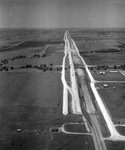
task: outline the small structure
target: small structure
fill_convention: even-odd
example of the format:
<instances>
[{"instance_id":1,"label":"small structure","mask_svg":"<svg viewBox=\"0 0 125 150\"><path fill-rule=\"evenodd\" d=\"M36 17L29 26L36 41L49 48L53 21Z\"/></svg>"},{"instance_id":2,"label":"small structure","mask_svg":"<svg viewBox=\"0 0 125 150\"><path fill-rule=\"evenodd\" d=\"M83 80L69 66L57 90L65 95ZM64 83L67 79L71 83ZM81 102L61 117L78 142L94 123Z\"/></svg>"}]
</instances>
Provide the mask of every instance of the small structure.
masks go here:
<instances>
[{"instance_id":1,"label":"small structure","mask_svg":"<svg viewBox=\"0 0 125 150\"><path fill-rule=\"evenodd\" d=\"M21 129L17 129L17 132L21 132Z\"/></svg>"},{"instance_id":2,"label":"small structure","mask_svg":"<svg viewBox=\"0 0 125 150\"><path fill-rule=\"evenodd\" d=\"M108 87L108 85L106 84L104 84L103 87Z\"/></svg>"},{"instance_id":3,"label":"small structure","mask_svg":"<svg viewBox=\"0 0 125 150\"><path fill-rule=\"evenodd\" d=\"M101 70L100 75L105 75L105 74L104 70L103 73Z\"/></svg>"},{"instance_id":4,"label":"small structure","mask_svg":"<svg viewBox=\"0 0 125 150\"><path fill-rule=\"evenodd\" d=\"M50 132L58 133L59 132L59 128L57 127L52 127L50 130Z\"/></svg>"},{"instance_id":5,"label":"small structure","mask_svg":"<svg viewBox=\"0 0 125 150\"><path fill-rule=\"evenodd\" d=\"M119 72L115 70L112 70L109 72L114 73Z\"/></svg>"}]
</instances>

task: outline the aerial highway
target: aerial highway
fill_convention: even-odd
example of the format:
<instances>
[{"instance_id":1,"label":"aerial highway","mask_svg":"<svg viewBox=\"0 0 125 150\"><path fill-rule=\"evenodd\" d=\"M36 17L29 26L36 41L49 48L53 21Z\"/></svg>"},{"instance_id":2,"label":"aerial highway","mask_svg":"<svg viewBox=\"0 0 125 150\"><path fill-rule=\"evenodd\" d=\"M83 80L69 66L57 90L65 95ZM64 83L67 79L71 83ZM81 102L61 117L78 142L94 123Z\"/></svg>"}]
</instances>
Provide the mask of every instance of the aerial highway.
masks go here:
<instances>
[{"instance_id":1,"label":"aerial highway","mask_svg":"<svg viewBox=\"0 0 125 150\"><path fill-rule=\"evenodd\" d=\"M73 113L77 114L78 112L78 114L82 112L81 111L79 100L78 89L77 90L76 80L74 67L72 57L71 57L69 43L66 37L66 35L64 36L65 44L65 55L63 59L62 70L62 74L61 78L63 83L64 88L63 86L63 107L62 111L64 115L67 115L68 113L68 91L71 95L72 99L72 109ZM70 71L71 83L71 87L69 87L65 79L65 73L66 59L67 57L71 58L69 60L70 64Z\"/></svg>"},{"instance_id":2,"label":"aerial highway","mask_svg":"<svg viewBox=\"0 0 125 150\"><path fill-rule=\"evenodd\" d=\"M98 92L97 91L97 90L95 86L95 81L89 69L88 68L87 64L86 63L82 57L80 55L77 47L74 41L72 40L74 47L75 50L76 48L76 51L78 55L78 56L82 61L87 73L90 80L90 85L95 97L97 102L99 106L103 116L107 125L111 135L110 138L110 139L115 141L116 140L121 140L119 141L123 140L123 141L125 140L125 136L120 135L115 128L115 127L111 119L109 113L108 115L108 111L107 111L105 106L104 105L102 100Z\"/></svg>"},{"instance_id":3,"label":"aerial highway","mask_svg":"<svg viewBox=\"0 0 125 150\"><path fill-rule=\"evenodd\" d=\"M85 121L86 128L89 132L90 130L93 137L93 139L95 146L96 150L106 150L106 147L102 138L101 132L99 128L93 124L93 122L95 118L95 117L90 116L84 108L81 108L80 103L80 99L78 91L79 90L77 85L76 76L76 71L74 65L74 57L72 56L78 56L77 53L77 52L74 48L74 46L71 38L69 34L70 33L66 31L64 37L65 45L65 49L64 54L65 54L63 59L62 72L62 80L64 88L63 89L63 108L62 112L64 115L68 114L68 97L69 96L65 96L69 93L64 90L70 91L69 92L72 96L72 111L74 114L78 114L78 113L82 114L83 118L84 123ZM65 63L66 59L69 59L70 69L71 87L68 86L65 77ZM82 62L78 57L76 58L78 63L80 63ZM94 119L91 119L91 117L94 118ZM64 98L66 97L66 99ZM95 122L97 122L96 120Z\"/></svg>"},{"instance_id":4,"label":"aerial highway","mask_svg":"<svg viewBox=\"0 0 125 150\"><path fill-rule=\"evenodd\" d=\"M63 62L62 67L62 75L61 77L63 85L63 106L62 113L65 115L69 114L68 113L68 95L70 92L72 99L72 112L75 114L82 114L83 116L83 118L87 125L86 128L89 128L93 137L93 142L94 140L96 150L106 150L105 141L104 143L105 140L120 141L124 141L125 139L125 137L119 134L115 128L115 126L112 121L109 114L107 109L103 103L103 102L99 95L95 86L95 81L90 71L89 70L88 66L82 57L80 56L79 51L76 45L74 40L71 37L68 31L66 31L64 35L65 46ZM96 101L99 107L102 114L103 118L105 121L108 129L110 133L110 136L104 138L102 135L101 130L99 126L98 120L96 115L91 115L95 110L94 106L93 106L89 91L87 88L87 86L84 80L84 70L79 68L77 68L73 67L77 64L83 66L83 68L85 68L87 75L90 81L90 86L93 93ZM65 76L65 71L66 60L67 58L69 60L70 72L71 88L70 86L68 86ZM78 90L80 90L79 89L77 84L78 80L75 79L78 78L81 85L81 86L84 96L86 106L84 109L80 104L80 98ZM77 72L77 78L76 76L76 71Z\"/></svg>"}]
</instances>

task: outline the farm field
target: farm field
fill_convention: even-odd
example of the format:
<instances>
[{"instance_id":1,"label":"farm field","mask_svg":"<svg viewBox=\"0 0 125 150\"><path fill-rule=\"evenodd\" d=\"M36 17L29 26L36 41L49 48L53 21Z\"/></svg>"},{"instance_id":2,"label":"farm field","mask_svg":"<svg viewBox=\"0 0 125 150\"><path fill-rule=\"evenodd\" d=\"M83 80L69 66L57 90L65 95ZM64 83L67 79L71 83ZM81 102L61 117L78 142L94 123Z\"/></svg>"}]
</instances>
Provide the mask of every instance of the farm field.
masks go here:
<instances>
[{"instance_id":1,"label":"farm field","mask_svg":"<svg viewBox=\"0 0 125 150\"><path fill-rule=\"evenodd\" d=\"M50 106L54 106L58 104L62 97L62 85L59 72L49 72L41 73L35 72L37 73L31 72L7 72L9 73L4 72L2 73L0 73L0 97L1 95L0 103L3 103L7 105L30 105L28 104L36 105L45 107ZM57 94L58 89L60 89L59 94ZM49 83L54 83L52 84Z\"/></svg>"},{"instance_id":2,"label":"farm field","mask_svg":"<svg viewBox=\"0 0 125 150\"><path fill-rule=\"evenodd\" d=\"M51 128L61 127L64 123L73 122L78 122L82 120L82 115L72 115L70 114L67 116L62 115L62 86L60 78L60 72L47 72L43 73L31 72L2 72L0 75L0 89L1 89L0 93L1 97L0 102L0 116L1 120L0 127L0 142L1 148L5 150L10 149L10 150L22 148L23 150L32 149L30 150L45 148L51 150L61 147L59 148L65 147L66 150L71 149L77 149L86 148L93 149L94 145L93 144L92 135L66 135L60 132L58 133L52 131ZM84 142L81 141L84 139ZM89 144L91 141L91 145ZM84 129L84 123L83 126Z\"/></svg>"},{"instance_id":3,"label":"farm field","mask_svg":"<svg viewBox=\"0 0 125 150\"><path fill-rule=\"evenodd\" d=\"M85 54L81 53L81 57L82 56L84 57L87 64L90 65L118 65L123 64L125 63L124 59L125 61L125 53L123 52L115 53L116 52L112 53L92 53L88 54L90 53L87 54L83 53Z\"/></svg>"},{"instance_id":4,"label":"farm field","mask_svg":"<svg viewBox=\"0 0 125 150\"><path fill-rule=\"evenodd\" d=\"M35 149L38 143L40 145L37 147L45 146L46 142L45 141L40 144L41 138L45 138L42 134L42 132L46 132L44 127L47 122L54 118L60 118L61 116L61 109L62 97L62 87L60 79L60 74L58 73L52 72L54 73L47 72L43 74L41 73L29 73L25 72L21 73L10 72L6 73L1 73L0 76L0 97L1 95L0 104L0 116L1 120L0 127L1 127L0 134L0 143L2 148L5 149L16 149L20 147L22 147L25 149ZM21 129L21 133L19 132L18 134L17 129ZM30 137L31 135L31 139L30 141ZM8 144L6 143L8 140ZM47 125L46 128L48 129ZM60 89L60 91L57 90ZM33 145L31 144L34 143Z\"/></svg>"},{"instance_id":5,"label":"farm field","mask_svg":"<svg viewBox=\"0 0 125 150\"><path fill-rule=\"evenodd\" d=\"M0 144L0 150L39 150L43 149L48 150L79 150L83 149L88 150L95 150L93 140L91 133L88 135L66 134L60 130L65 123L65 131L70 132L89 133L86 129L85 123L82 118L83 116L79 114L75 115L71 113L71 96L68 94L69 112L67 116L62 115L63 95L63 87L61 79L61 72L64 53L64 33L65 29L35 30L0 30L0 59L1 63L0 74ZM83 57L88 65L121 65L125 64L125 51L124 47L125 39L124 37L125 33L120 30L117 31L113 30L93 29L89 30L87 29L69 29L71 36L75 41ZM125 114L124 116L125 106L124 102L125 96L124 92L125 84L111 83L105 82L109 86L104 88L104 82L96 83L97 89L105 105L108 110L115 125L125 123ZM93 69L91 72L95 79L101 81L125 81L124 70L123 73L117 72L110 73L110 70L106 70L106 75L100 75L101 70ZM70 76L70 69L67 61L65 70L66 74L66 79L69 86L71 85ZM116 149L120 148L120 144L107 142L107 150L112 150L116 144ZM105 128L103 127L105 122L103 124L101 117L97 119L101 122L98 122L102 125L102 129L103 136L107 137L108 135ZM115 48L119 52L107 52L107 51ZM123 128L120 128L119 131L120 133Z\"/></svg>"},{"instance_id":6,"label":"farm field","mask_svg":"<svg viewBox=\"0 0 125 150\"><path fill-rule=\"evenodd\" d=\"M125 76L118 71L116 72L110 72L110 70L91 70L91 72L95 80L100 81L125 81ZM105 72L105 74L104 75L99 72Z\"/></svg>"},{"instance_id":7,"label":"farm field","mask_svg":"<svg viewBox=\"0 0 125 150\"><path fill-rule=\"evenodd\" d=\"M119 45L118 41L117 41L113 39L114 40L110 39L102 39L104 40L100 39L88 39L81 41L77 41L76 44L77 44L80 51L81 52L97 52L101 50L115 49L120 50L118 46L119 46Z\"/></svg>"},{"instance_id":8,"label":"farm field","mask_svg":"<svg viewBox=\"0 0 125 150\"><path fill-rule=\"evenodd\" d=\"M122 125L123 124L125 123L125 112L124 114L125 108L125 100L124 102L125 94L124 90L125 88L125 84L115 83L105 83L109 86L107 87L103 87L104 83L96 83L96 86L99 93L105 105L108 109L112 119L116 125L119 121Z\"/></svg>"}]
</instances>

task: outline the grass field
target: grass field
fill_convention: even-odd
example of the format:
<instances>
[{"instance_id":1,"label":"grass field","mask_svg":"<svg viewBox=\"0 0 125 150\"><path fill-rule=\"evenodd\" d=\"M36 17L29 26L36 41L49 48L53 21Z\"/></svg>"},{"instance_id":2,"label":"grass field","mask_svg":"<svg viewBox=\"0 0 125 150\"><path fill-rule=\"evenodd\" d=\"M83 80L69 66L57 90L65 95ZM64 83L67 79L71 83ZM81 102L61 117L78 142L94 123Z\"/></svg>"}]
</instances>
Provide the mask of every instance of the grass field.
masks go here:
<instances>
[{"instance_id":1,"label":"grass field","mask_svg":"<svg viewBox=\"0 0 125 150\"><path fill-rule=\"evenodd\" d=\"M122 135L124 135L125 137L125 126L116 126L117 131Z\"/></svg>"},{"instance_id":2,"label":"grass field","mask_svg":"<svg viewBox=\"0 0 125 150\"><path fill-rule=\"evenodd\" d=\"M36 145L38 147L44 146L45 142L40 143L40 139L44 137L45 136L40 134L45 131L45 124L46 124L48 123L44 120L52 121L56 118L60 118L61 114L62 92L62 86L59 72L33 73L29 73L25 72L21 73L13 72L10 72L6 73L0 73L0 129L0 144L2 149L19 149L20 145L24 149L36 149ZM17 129L21 129L21 133L17 133ZM52 122L51 125L53 124ZM48 129L47 125L46 126ZM31 147L29 146L32 145Z\"/></svg>"},{"instance_id":3,"label":"grass field","mask_svg":"<svg viewBox=\"0 0 125 150\"><path fill-rule=\"evenodd\" d=\"M67 132L81 133L88 133L88 131L86 129L85 124L77 124L71 123L69 124L65 124L65 126L64 127Z\"/></svg>"},{"instance_id":4,"label":"grass field","mask_svg":"<svg viewBox=\"0 0 125 150\"><path fill-rule=\"evenodd\" d=\"M107 149L108 150L124 150L125 148L125 146L124 141L114 141L116 142L112 141L105 141Z\"/></svg>"},{"instance_id":5,"label":"grass field","mask_svg":"<svg viewBox=\"0 0 125 150\"><path fill-rule=\"evenodd\" d=\"M66 148L65 150L73 149L74 150L76 149L81 150L81 148L90 149L94 149L94 146L92 136L88 136L84 135L83 136L75 135L66 135L62 133L52 133L49 128L56 127L61 127L64 123L73 122L79 122L83 116L77 115L68 115L65 117L62 113L62 87L61 80L59 72L32 73L22 72L23 73L15 72L5 72L0 74L0 116L0 140L1 150L11 150L15 149L16 150L20 149L27 150L27 149L34 150L38 150L45 149L49 150ZM89 144L91 141L91 145Z\"/></svg>"},{"instance_id":6,"label":"grass field","mask_svg":"<svg viewBox=\"0 0 125 150\"><path fill-rule=\"evenodd\" d=\"M117 124L118 122L123 123L125 123L125 112L124 114L125 110L125 94L124 90L125 88L125 84L111 83L107 83L108 85L108 87L104 88L102 83L96 83L96 85L98 88L99 86L98 91L104 103L108 109L112 117L112 120Z\"/></svg>"},{"instance_id":7,"label":"grass field","mask_svg":"<svg viewBox=\"0 0 125 150\"><path fill-rule=\"evenodd\" d=\"M117 65L124 64L125 62L125 53L119 52L121 53L104 53L96 54L98 53L85 54L81 54L81 55L85 60L88 65Z\"/></svg>"},{"instance_id":8,"label":"grass field","mask_svg":"<svg viewBox=\"0 0 125 150\"><path fill-rule=\"evenodd\" d=\"M39 150L44 149L51 150L61 148L59 149L65 148L65 150L71 149L75 150L76 149L80 150L84 148L88 150L88 148L93 150L94 148L93 140L91 134L90 136L82 135L83 136L75 135L66 135L63 133L54 133L49 130L53 127L61 127L64 123L73 122L78 122L82 120L82 115L72 115L70 114L66 116L62 115L62 85L61 81L60 72L56 72L46 72L45 73L39 72L1 72L0 75L0 117L0 140L1 150L6 150L21 149L25 150L29 149L32 150ZM89 144L91 141L91 145Z\"/></svg>"},{"instance_id":9,"label":"grass field","mask_svg":"<svg viewBox=\"0 0 125 150\"><path fill-rule=\"evenodd\" d=\"M93 40L95 39L91 40L91 39L86 40L88 39L80 41L76 41L76 43L78 47L78 48L80 51L81 52L87 51L86 52L94 51L103 50L101 49L106 50L113 48L116 49L120 49L117 47L119 44L116 40L104 39L103 40L99 39L95 40L97 39Z\"/></svg>"},{"instance_id":10,"label":"grass field","mask_svg":"<svg viewBox=\"0 0 125 150\"><path fill-rule=\"evenodd\" d=\"M59 72L55 72L37 73L26 73L24 72L20 73L11 72L7 73L0 73L0 97L1 97L0 101L1 105L3 103L7 105L31 105L36 105L44 107L50 106L52 105L53 106L57 104L61 99L62 93L62 85ZM60 89L60 93L57 93L58 89Z\"/></svg>"},{"instance_id":11,"label":"grass field","mask_svg":"<svg viewBox=\"0 0 125 150\"><path fill-rule=\"evenodd\" d=\"M64 135L59 135L55 134L54 137L55 137L55 141L57 141L58 139L59 143L58 142L54 142L50 145L49 149L50 147L50 150L57 149L64 150L62 149L67 150L81 150L83 149L88 150L86 149L91 150L95 150L93 140L91 136L85 135L68 135L62 134Z\"/></svg>"}]
</instances>

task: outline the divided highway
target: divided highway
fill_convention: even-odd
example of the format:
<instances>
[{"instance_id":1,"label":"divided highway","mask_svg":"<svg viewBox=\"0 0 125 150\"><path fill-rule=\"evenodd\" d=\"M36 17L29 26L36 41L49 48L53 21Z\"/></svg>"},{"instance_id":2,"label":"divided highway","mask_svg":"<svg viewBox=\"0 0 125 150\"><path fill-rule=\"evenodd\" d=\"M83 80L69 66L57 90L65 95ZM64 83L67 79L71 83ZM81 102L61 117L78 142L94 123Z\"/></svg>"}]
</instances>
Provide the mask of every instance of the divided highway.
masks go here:
<instances>
[{"instance_id":1,"label":"divided highway","mask_svg":"<svg viewBox=\"0 0 125 150\"><path fill-rule=\"evenodd\" d=\"M93 138L96 150L106 150L106 148L104 140L107 139L108 141L108 139L116 141L119 140L125 140L125 137L121 135L117 132L108 112L105 107L96 89L95 85L95 81L89 70L87 65L83 58L80 56L79 51L74 41L71 37L68 31L66 31L64 35L65 47L63 62L62 67L62 75L61 77L63 85L63 106L62 113L65 115L69 114L68 113L68 93L72 94L71 95L72 101L72 112L75 114L82 114L86 121L91 131ZM98 121L95 115L91 115L92 112L95 111L94 107L92 103L91 98L89 95L89 91L88 91L84 81L84 70L82 69L75 69L74 64L82 65L85 69L90 80L90 84L91 88L101 112L109 130L111 136L107 138L103 138L98 122ZM80 102L79 91L77 83L76 73L76 71L80 82L82 86L81 87L84 94L84 95L86 106L87 109L83 108L80 106ZM70 71L71 87L67 84L65 76L65 71L66 59L69 59Z\"/></svg>"},{"instance_id":2,"label":"divided highway","mask_svg":"<svg viewBox=\"0 0 125 150\"><path fill-rule=\"evenodd\" d=\"M108 137L108 139L116 141L120 140L119 141L123 140L121 141L125 141L125 136L120 135L115 128L115 127L111 119L109 113L108 115L108 111L107 111L105 106L104 105L102 100L98 92L97 91L96 87L95 86L95 81L89 69L88 68L87 64L86 63L82 57L80 55L77 47L74 41L72 40L74 46L74 50L75 48L79 57L82 61L87 73L90 80L90 85L92 90L97 102L103 116L107 125L111 135L109 139Z\"/></svg>"},{"instance_id":3,"label":"divided highway","mask_svg":"<svg viewBox=\"0 0 125 150\"><path fill-rule=\"evenodd\" d=\"M66 31L64 36L65 46L65 55L63 59L62 72L62 80L64 88L63 91L63 95L64 95L63 100L63 108L62 112L64 115L68 114L68 96L64 94L66 94L70 93L72 97L72 111L74 114L78 114L79 113L83 115L83 118L85 122L86 125L87 123L86 129L92 133L93 139L95 146L96 150L106 150L106 147L102 138L101 132L98 127L95 126L93 122L95 120L91 118L84 108L81 108L80 103L79 93L78 90L79 90L77 85L76 76L76 71L74 67L74 56L79 56L78 55L77 52L74 48L74 45L71 38L69 34L70 33ZM68 86L65 77L65 63L66 59L69 59L70 69L71 87ZM76 58L79 64L81 61L78 57ZM68 91L67 93L66 90ZM95 122L97 122L96 120Z\"/></svg>"}]
</instances>

